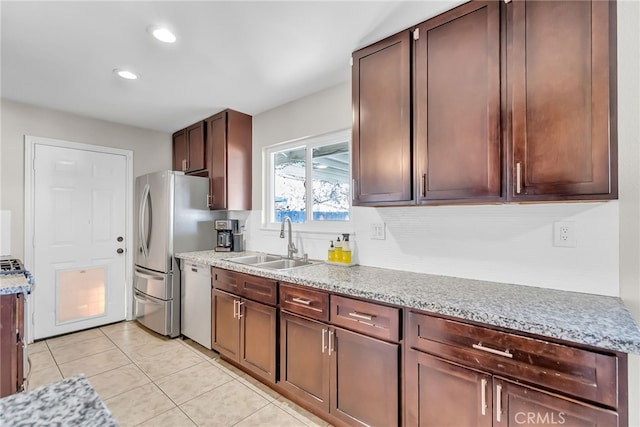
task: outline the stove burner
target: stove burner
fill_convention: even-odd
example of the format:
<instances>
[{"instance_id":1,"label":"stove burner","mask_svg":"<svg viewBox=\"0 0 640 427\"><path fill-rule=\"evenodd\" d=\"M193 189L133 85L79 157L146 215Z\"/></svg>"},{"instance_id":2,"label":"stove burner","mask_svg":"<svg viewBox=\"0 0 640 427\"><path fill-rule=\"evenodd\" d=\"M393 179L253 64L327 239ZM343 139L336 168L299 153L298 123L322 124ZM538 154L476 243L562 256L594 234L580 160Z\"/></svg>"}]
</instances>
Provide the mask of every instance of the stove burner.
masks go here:
<instances>
[{"instance_id":1,"label":"stove burner","mask_svg":"<svg viewBox=\"0 0 640 427\"><path fill-rule=\"evenodd\" d=\"M16 273L25 272L24 267L20 260L16 259L0 259L0 274L12 274Z\"/></svg>"}]
</instances>

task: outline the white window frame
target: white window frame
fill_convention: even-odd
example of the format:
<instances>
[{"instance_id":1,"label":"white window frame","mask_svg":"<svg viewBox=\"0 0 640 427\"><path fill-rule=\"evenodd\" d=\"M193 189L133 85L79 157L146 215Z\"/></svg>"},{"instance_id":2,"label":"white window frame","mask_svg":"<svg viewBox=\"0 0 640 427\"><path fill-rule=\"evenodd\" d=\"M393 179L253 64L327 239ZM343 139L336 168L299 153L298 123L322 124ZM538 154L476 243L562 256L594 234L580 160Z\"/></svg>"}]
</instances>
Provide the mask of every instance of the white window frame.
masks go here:
<instances>
[{"instance_id":1,"label":"white window frame","mask_svg":"<svg viewBox=\"0 0 640 427\"><path fill-rule=\"evenodd\" d=\"M262 228L270 230L280 229L280 224L273 221L272 214L275 196L273 153L305 147L306 151L305 175L307 180L312 177L312 161L313 149L320 146L335 144L347 141L350 154L352 149L351 132L350 128L315 136L306 137L272 145L263 148L263 195ZM306 223L294 223L295 231L333 234L343 232L352 232L353 227L351 219L353 214L352 197L349 198L349 220L339 221L319 221L308 218L312 215L312 186L307 186L307 203L306 207L307 219ZM352 166L350 161L349 170L350 194L353 194Z\"/></svg>"}]
</instances>

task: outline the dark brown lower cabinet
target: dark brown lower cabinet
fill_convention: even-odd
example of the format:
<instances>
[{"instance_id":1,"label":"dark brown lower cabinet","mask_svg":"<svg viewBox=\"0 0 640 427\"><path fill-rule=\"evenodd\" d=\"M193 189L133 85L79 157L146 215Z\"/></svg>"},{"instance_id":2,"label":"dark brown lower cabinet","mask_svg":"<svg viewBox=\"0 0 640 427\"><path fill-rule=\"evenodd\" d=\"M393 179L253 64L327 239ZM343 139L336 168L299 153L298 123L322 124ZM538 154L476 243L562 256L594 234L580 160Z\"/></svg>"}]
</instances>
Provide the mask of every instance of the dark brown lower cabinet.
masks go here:
<instances>
[{"instance_id":1,"label":"dark brown lower cabinet","mask_svg":"<svg viewBox=\"0 0 640 427\"><path fill-rule=\"evenodd\" d=\"M492 426L492 398L491 375L486 373L447 362L439 358L410 349L407 355L407 426L469 426L488 427Z\"/></svg>"},{"instance_id":2,"label":"dark brown lower cabinet","mask_svg":"<svg viewBox=\"0 0 640 427\"><path fill-rule=\"evenodd\" d=\"M619 423L618 413L521 384L474 369L462 366L431 355L410 349L407 355L407 407L406 416L407 426L476 426L480 427L501 426L551 426L558 425L576 427L617 427Z\"/></svg>"},{"instance_id":3,"label":"dark brown lower cabinet","mask_svg":"<svg viewBox=\"0 0 640 427\"><path fill-rule=\"evenodd\" d=\"M212 289L212 347L222 355L238 363L257 375L274 383L276 379L276 353L277 331L276 326L277 312L276 308L264 304L241 298L218 289Z\"/></svg>"},{"instance_id":4,"label":"dark brown lower cabinet","mask_svg":"<svg viewBox=\"0 0 640 427\"><path fill-rule=\"evenodd\" d=\"M296 396L350 425L375 426L395 426L399 424L399 360L400 344L390 343L288 313L281 312L281 386Z\"/></svg>"},{"instance_id":5,"label":"dark brown lower cabinet","mask_svg":"<svg viewBox=\"0 0 640 427\"><path fill-rule=\"evenodd\" d=\"M0 296L0 337L0 397L8 396L22 390L24 377L23 370L24 315L24 294L10 294Z\"/></svg>"},{"instance_id":6,"label":"dark brown lower cabinet","mask_svg":"<svg viewBox=\"0 0 640 427\"><path fill-rule=\"evenodd\" d=\"M619 427L619 418L617 413L612 411L601 408L526 386L495 376L493 380L495 416L494 426L520 426L524 425L582 427Z\"/></svg>"}]
</instances>

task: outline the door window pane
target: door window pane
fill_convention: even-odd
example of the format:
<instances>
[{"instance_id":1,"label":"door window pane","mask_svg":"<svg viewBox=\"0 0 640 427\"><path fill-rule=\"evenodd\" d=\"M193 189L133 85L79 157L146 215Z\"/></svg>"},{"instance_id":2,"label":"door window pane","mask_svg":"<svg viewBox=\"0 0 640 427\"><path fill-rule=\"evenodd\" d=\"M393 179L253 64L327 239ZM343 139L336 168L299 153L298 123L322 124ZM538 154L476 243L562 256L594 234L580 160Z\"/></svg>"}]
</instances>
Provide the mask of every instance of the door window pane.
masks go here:
<instances>
[{"instance_id":1,"label":"door window pane","mask_svg":"<svg viewBox=\"0 0 640 427\"><path fill-rule=\"evenodd\" d=\"M350 155L348 141L335 144L327 145L314 148L312 155L313 167L312 171L313 186L312 190L313 202L312 206L313 220L321 220L328 221L349 219L349 208L350 186L349 179Z\"/></svg>"},{"instance_id":2,"label":"door window pane","mask_svg":"<svg viewBox=\"0 0 640 427\"><path fill-rule=\"evenodd\" d=\"M87 269L63 271L58 273L57 284L57 308L56 312L58 324L68 322L80 320L105 314L105 267Z\"/></svg>"},{"instance_id":3,"label":"door window pane","mask_svg":"<svg viewBox=\"0 0 640 427\"><path fill-rule=\"evenodd\" d=\"M298 148L274 153L274 222L280 222L286 216L290 217L292 222L303 223L306 221L306 191L305 187L306 173L306 147Z\"/></svg>"}]
</instances>

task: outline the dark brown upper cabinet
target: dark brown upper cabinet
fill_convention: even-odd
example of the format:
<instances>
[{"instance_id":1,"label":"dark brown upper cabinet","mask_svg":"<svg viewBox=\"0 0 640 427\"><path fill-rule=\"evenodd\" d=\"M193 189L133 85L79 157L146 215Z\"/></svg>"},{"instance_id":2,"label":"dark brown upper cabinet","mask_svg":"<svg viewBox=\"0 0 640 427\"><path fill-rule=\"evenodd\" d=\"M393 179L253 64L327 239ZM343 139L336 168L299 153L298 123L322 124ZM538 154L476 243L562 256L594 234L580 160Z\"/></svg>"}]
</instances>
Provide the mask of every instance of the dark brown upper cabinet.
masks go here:
<instances>
[{"instance_id":1,"label":"dark brown upper cabinet","mask_svg":"<svg viewBox=\"0 0 640 427\"><path fill-rule=\"evenodd\" d=\"M248 115L232 110L226 110L205 120L206 126L206 148L207 156L206 167L208 171L210 181L209 208L213 210L250 210L252 205L252 117Z\"/></svg>"},{"instance_id":2,"label":"dark brown upper cabinet","mask_svg":"<svg viewBox=\"0 0 640 427\"><path fill-rule=\"evenodd\" d=\"M188 174L192 173L197 174L201 172L205 169L205 159L206 155L205 144L205 129L204 122L201 121L173 134L173 170L182 171Z\"/></svg>"},{"instance_id":3,"label":"dark brown upper cabinet","mask_svg":"<svg viewBox=\"0 0 640 427\"><path fill-rule=\"evenodd\" d=\"M353 205L378 205L405 204L413 202L413 188L411 124L410 43L410 31L404 31L353 53L352 80L353 122L352 158L353 190Z\"/></svg>"},{"instance_id":4,"label":"dark brown upper cabinet","mask_svg":"<svg viewBox=\"0 0 640 427\"><path fill-rule=\"evenodd\" d=\"M466 202L593 200L617 198L616 35L616 1L536 1L514 0L509 2L471 1L402 32L353 53L352 85L353 107L353 149L354 205L440 204Z\"/></svg>"},{"instance_id":5,"label":"dark brown upper cabinet","mask_svg":"<svg viewBox=\"0 0 640 427\"><path fill-rule=\"evenodd\" d=\"M616 3L612 1L555 1L549 2L527 1L514 1L507 6L508 103L512 118L510 133L510 153L507 164L510 185L509 200L612 199L617 198L616 42Z\"/></svg>"},{"instance_id":6,"label":"dark brown upper cabinet","mask_svg":"<svg viewBox=\"0 0 640 427\"><path fill-rule=\"evenodd\" d=\"M413 83L414 101L413 106L418 201L422 203L453 201L499 201L501 197L500 81L500 3L493 1L478 1L465 4L425 22L414 29L414 68Z\"/></svg>"}]
</instances>

